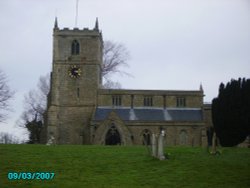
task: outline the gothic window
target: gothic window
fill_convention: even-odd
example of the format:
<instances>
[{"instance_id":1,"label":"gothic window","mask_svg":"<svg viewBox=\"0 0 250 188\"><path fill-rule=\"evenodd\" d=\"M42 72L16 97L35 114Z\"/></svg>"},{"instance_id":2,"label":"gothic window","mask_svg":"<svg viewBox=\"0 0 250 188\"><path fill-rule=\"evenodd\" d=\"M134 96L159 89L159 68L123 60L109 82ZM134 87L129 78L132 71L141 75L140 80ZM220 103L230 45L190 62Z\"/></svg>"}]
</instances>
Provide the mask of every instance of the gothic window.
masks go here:
<instances>
[{"instance_id":1,"label":"gothic window","mask_svg":"<svg viewBox=\"0 0 250 188\"><path fill-rule=\"evenodd\" d=\"M80 45L78 41L77 40L73 40L72 44L71 45L71 54L74 55L79 55L80 49Z\"/></svg>"},{"instance_id":2,"label":"gothic window","mask_svg":"<svg viewBox=\"0 0 250 188\"><path fill-rule=\"evenodd\" d=\"M177 97L176 102L176 106L179 107L185 107L186 105L186 99L183 97Z\"/></svg>"},{"instance_id":3,"label":"gothic window","mask_svg":"<svg viewBox=\"0 0 250 188\"><path fill-rule=\"evenodd\" d=\"M122 102L121 96L117 95L113 96L112 97L112 105L115 106L121 106Z\"/></svg>"},{"instance_id":4,"label":"gothic window","mask_svg":"<svg viewBox=\"0 0 250 188\"><path fill-rule=\"evenodd\" d=\"M145 96L144 99L144 106L153 106L153 100L152 96Z\"/></svg>"},{"instance_id":5,"label":"gothic window","mask_svg":"<svg viewBox=\"0 0 250 188\"><path fill-rule=\"evenodd\" d=\"M151 140L150 131L147 129L145 129L142 133L142 140L143 138L142 142L143 140L143 145L150 145L151 144Z\"/></svg>"},{"instance_id":6,"label":"gothic window","mask_svg":"<svg viewBox=\"0 0 250 188\"><path fill-rule=\"evenodd\" d=\"M185 130L181 130L179 136L180 141L180 145L187 145L188 143L188 135L186 131Z\"/></svg>"}]
</instances>

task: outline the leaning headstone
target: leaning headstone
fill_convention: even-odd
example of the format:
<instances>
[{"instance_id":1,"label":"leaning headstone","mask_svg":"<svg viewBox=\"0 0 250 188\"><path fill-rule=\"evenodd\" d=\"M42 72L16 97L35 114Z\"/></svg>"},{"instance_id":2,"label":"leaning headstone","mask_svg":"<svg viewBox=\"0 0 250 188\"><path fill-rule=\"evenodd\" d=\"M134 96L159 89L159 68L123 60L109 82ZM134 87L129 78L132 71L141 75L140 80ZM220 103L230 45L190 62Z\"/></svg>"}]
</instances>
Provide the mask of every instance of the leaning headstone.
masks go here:
<instances>
[{"instance_id":1,"label":"leaning headstone","mask_svg":"<svg viewBox=\"0 0 250 188\"><path fill-rule=\"evenodd\" d=\"M152 155L153 157L157 157L157 135L153 133L152 136Z\"/></svg>"}]
</instances>

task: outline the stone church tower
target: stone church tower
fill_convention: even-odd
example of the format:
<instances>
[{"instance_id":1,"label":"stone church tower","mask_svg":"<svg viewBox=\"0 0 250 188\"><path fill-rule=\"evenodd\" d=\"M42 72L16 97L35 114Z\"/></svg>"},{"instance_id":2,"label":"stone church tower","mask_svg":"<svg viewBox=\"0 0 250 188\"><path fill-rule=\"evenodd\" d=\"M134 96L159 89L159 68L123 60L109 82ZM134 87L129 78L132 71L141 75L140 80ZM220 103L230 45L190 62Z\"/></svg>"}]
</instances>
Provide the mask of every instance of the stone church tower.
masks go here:
<instances>
[{"instance_id":1,"label":"stone church tower","mask_svg":"<svg viewBox=\"0 0 250 188\"><path fill-rule=\"evenodd\" d=\"M98 27L98 20L96 20L95 26L92 30L87 28L81 29L75 28L71 30L67 28L59 29L56 18L53 33L53 61L51 77L51 87L48 99L48 106L46 124L47 140L53 136L55 144L90 144L90 128L89 126L91 118L97 102L97 91L101 83L101 74L102 52L103 44L102 35Z\"/></svg>"}]
</instances>

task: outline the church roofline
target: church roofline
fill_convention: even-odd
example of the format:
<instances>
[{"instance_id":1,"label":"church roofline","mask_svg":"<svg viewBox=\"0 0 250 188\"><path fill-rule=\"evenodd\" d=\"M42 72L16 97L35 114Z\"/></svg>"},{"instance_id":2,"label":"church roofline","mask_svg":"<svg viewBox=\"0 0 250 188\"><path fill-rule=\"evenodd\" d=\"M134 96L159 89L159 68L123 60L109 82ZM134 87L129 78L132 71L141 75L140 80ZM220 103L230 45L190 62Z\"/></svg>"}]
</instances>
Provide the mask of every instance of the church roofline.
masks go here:
<instances>
[{"instance_id":1,"label":"church roofline","mask_svg":"<svg viewBox=\"0 0 250 188\"><path fill-rule=\"evenodd\" d=\"M120 95L127 95L125 94L134 95L132 94L139 95L203 95L203 92L199 90L142 90L124 89L99 89L98 92L100 94L105 94L103 95L107 94Z\"/></svg>"},{"instance_id":2,"label":"church roofline","mask_svg":"<svg viewBox=\"0 0 250 188\"><path fill-rule=\"evenodd\" d=\"M97 108L102 109L143 109L148 110L146 109L159 110L165 109L168 110L201 110L201 108L197 108L185 107L165 107L167 108L161 107L155 107L151 106L149 107L141 106L130 108L132 107L124 106L97 106Z\"/></svg>"}]
</instances>

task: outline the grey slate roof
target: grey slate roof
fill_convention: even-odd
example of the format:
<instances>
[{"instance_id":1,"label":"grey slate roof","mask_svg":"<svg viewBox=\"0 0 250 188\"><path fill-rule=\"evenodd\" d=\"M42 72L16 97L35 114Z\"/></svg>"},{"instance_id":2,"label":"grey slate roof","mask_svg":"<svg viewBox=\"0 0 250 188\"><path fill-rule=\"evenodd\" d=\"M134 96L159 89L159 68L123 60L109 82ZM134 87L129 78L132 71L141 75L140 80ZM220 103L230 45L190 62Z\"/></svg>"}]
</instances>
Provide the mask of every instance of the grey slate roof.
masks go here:
<instances>
[{"instance_id":1,"label":"grey slate roof","mask_svg":"<svg viewBox=\"0 0 250 188\"><path fill-rule=\"evenodd\" d=\"M109 114L113 111L123 120L126 121L133 121L137 120L142 121L202 121L202 110L199 108L165 108L167 109L159 108L145 108L141 107L130 109L132 108L120 107L116 108L108 107L97 107L94 115L94 119L92 120L101 121L105 119L106 119Z\"/></svg>"}]
</instances>

